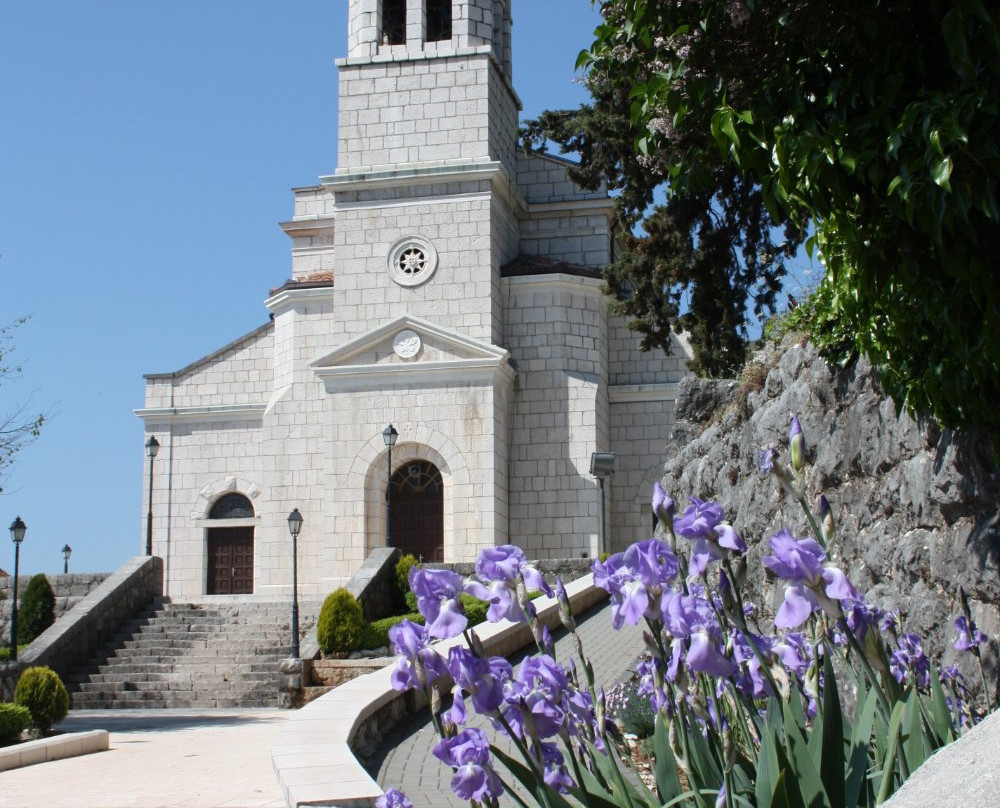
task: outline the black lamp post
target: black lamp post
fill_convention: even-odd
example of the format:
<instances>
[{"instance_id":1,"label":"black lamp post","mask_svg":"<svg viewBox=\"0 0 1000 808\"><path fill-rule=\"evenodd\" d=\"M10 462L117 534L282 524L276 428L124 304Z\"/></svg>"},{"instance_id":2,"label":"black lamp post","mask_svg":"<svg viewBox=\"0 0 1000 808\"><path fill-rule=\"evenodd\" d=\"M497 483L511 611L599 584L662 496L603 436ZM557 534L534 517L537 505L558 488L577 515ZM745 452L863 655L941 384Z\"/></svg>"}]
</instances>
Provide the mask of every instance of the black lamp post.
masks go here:
<instances>
[{"instance_id":1,"label":"black lamp post","mask_svg":"<svg viewBox=\"0 0 1000 808\"><path fill-rule=\"evenodd\" d=\"M387 463L386 508L386 547L392 547L391 526L391 505L392 449L396 442L398 437L398 433L391 423L382 433L385 444L388 448Z\"/></svg>"},{"instance_id":2,"label":"black lamp post","mask_svg":"<svg viewBox=\"0 0 1000 808\"><path fill-rule=\"evenodd\" d=\"M605 477L613 475L615 471L616 454L608 452L594 452L592 455L590 473L598 479L600 487L600 499L599 552L603 554L607 551L606 540L605 491Z\"/></svg>"},{"instance_id":3,"label":"black lamp post","mask_svg":"<svg viewBox=\"0 0 1000 808\"><path fill-rule=\"evenodd\" d=\"M17 660L17 628L18 604L19 549L26 532L26 525L19 516L10 524L10 534L15 547L15 557L13 587L13 596L11 608L11 621L10 654L9 658L12 662Z\"/></svg>"},{"instance_id":4,"label":"black lamp post","mask_svg":"<svg viewBox=\"0 0 1000 808\"><path fill-rule=\"evenodd\" d=\"M152 512L153 490L153 461L157 454L160 445L155 436L151 436L145 445L146 452L149 458L149 503L147 517L146 544L146 556L152 556L152 534L153 516Z\"/></svg>"},{"instance_id":5,"label":"black lamp post","mask_svg":"<svg viewBox=\"0 0 1000 808\"><path fill-rule=\"evenodd\" d=\"M297 507L289 515L287 519L289 529L292 539L293 583L292 629L291 658L296 659L300 658L299 633L299 616L297 592L297 539L304 521Z\"/></svg>"},{"instance_id":6,"label":"black lamp post","mask_svg":"<svg viewBox=\"0 0 1000 808\"><path fill-rule=\"evenodd\" d=\"M68 565L70 557L72 552L72 548L67 544L62 548L62 553L64 560L64 574L68 574Z\"/></svg>"}]
</instances>

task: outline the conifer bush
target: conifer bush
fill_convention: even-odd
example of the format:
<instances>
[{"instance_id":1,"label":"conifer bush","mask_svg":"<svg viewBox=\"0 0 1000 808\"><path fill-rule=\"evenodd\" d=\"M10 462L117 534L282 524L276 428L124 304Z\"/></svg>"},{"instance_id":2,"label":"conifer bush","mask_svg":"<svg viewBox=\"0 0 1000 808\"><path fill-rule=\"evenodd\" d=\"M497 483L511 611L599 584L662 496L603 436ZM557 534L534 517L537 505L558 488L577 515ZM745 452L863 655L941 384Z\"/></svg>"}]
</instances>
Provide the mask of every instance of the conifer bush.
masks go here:
<instances>
[{"instance_id":1,"label":"conifer bush","mask_svg":"<svg viewBox=\"0 0 1000 808\"><path fill-rule=\"evenodd\" d=\"M317 623L317 640L321 649L325 654L354 651L361 647L365 626L365 622L360 602L345 588L341 587L329 595L323 603Z\"/></svg>"},{"instance_id":2,"label":"conifer bush","mask_svg":"<svg viewBox=\"0 0 1000 808\"><path fill-rule=\"evenodd\" d=\"M47 733L52 725L64 719L69 709L69 695L59 675L46 666L28 667L22 672L15 689L15 703L24 707L29 711L32 724L43 733Z\"/></svg>"},{"instance_id":3,"label":"conifer bush","mask_svg":"<svg viewBox=\"0 0 1000 808\"><path fill-rule=\"evenodd\" d=\"M31 724L31 716L29 710L23 706L12 703L0 703L0 745L17 740L20 735Z\"/></svg>"},{"instance_id":4,"label":"conifer bush","mask_svg":"<svg viewBox=\"0 0 1000 808\"><path fill-rule=\"evenodd\" d=\"M40 573L31 578L24 592L18 612L18 642L22 644L31 642L55 622L55 594L45 575Z\"/></svg>"}]
</instances>

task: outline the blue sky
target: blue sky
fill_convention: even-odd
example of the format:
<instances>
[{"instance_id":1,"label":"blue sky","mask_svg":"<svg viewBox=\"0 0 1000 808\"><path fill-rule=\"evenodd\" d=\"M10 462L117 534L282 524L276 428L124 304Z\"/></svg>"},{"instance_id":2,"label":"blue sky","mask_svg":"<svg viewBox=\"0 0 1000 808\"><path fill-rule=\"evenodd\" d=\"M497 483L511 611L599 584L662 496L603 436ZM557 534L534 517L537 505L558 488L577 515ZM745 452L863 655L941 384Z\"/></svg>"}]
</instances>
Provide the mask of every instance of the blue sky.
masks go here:
<instances>
[{"instance_id":1,"label":"blue sky","mask_svg":"<svg viewBox=\"0 0 1000 808\"><path fill-rule=\"evenodd\" d=\"M292 215L291 187L310 184L336 167L337 82L333 60L346 52L346 0L173 0L167 3L144 0L6 0L0 14L0 325L27 314L32 319L15 333L15 359L25 365L19 382L0 385L0 414L30 398L30 407L52 413L39 440L19 455L0 496L0 567L11 570L14 552L5 527L19 514L29 527L21 552L21 572L62 572L62 545L72 545L71 571L109 571L143 550L145 505L142 501L143 431L132 411L143 404L143 373L174 371L267 321L263 299L290 275L290 242L276 224ZM576 54L590 43L596 17L588 0L513 0L515 74L526 115L583 102L586 94L574 80Z\"/></svg>"}]
</instances>

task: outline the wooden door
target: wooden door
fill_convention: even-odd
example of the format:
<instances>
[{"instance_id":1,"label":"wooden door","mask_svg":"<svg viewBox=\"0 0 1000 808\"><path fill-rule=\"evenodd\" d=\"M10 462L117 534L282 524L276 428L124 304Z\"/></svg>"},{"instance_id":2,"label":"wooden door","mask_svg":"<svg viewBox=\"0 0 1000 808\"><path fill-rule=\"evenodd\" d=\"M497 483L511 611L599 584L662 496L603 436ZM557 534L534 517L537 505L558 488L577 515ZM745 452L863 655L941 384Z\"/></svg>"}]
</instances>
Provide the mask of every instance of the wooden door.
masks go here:
<instances>
[{"instance_id":1,"label":"wooden door","mask_svg":"<svg viewBox=\"0 0 1000 808\"><path fill-rule=\"evenodd\" d=\"M211 528L208 532L208 594L253 594L253 556L254 548L253 527L240 527L238 528Z\"/></svg>"},{"instance_id":2,"label":"wooden door","mask_svg":"<svg viewBox=\"0 0 1000 808\"><path fill-rule=\"evenodd\" d=\"M443 486L440 471L432 464L426 461L413 461L397 471L392 477L392 544L406 554L411 554L426 562L443 562Z\"/></svg>"}]
</instances>

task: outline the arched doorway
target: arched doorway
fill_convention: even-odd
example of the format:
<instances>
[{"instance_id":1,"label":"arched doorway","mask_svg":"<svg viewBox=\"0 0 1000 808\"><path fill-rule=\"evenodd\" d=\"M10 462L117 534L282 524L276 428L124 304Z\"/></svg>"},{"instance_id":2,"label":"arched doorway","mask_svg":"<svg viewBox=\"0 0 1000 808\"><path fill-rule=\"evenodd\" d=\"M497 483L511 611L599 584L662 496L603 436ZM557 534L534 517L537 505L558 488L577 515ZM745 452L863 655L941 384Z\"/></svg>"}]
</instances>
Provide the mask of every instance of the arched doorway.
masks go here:
<instances>
[{"instance_id":1,"label":"arched doorway","mask_svg":"<svg viewBox=\"0 0 1000 808\"><path fill-rule=\"evenodd\" d=\"M396 471L391 478L392 538L394 546L399 548L403 554L411 554L424 561L443 562L443 484L441 472L434 464L424 460L414 460L408 462Z\"/></svg>"},{"instance_id":2,"label":"arched doorway","mask_svg":"<svg viewBox=\"0 0 1000 808\"><path fill-rule=\"evenodd\" d=\"M207 594L252 594L254 582L253 576L254 560L254 526L208 527L207 536L208 567ZM255 514L252 504L248 498L238 493L228 493L219 498L212 506L208 519L228 520L253 518Z\"/></svg>"}]
</instances>

